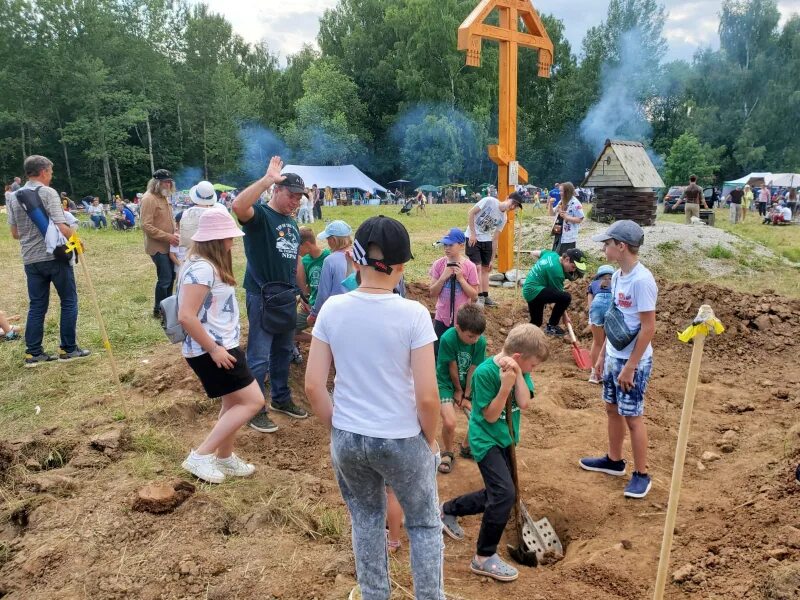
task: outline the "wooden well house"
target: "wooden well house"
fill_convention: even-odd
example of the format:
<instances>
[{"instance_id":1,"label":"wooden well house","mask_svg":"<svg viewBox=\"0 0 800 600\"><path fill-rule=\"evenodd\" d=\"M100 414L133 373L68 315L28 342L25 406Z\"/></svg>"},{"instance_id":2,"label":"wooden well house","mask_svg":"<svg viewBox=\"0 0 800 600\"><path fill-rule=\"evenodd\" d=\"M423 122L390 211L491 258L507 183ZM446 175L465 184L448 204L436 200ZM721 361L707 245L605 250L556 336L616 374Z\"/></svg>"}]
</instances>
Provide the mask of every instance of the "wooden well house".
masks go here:
<instances>
[{"instance_id":1,"label":"wooden well house","mask_svg":"<svg viewBox=\"0 0 800 600\"><path fill-rule=\"evenodd\" d=\"M590 170L581 186L594 188L594 203L591 215L592 220L603 222L627 219L632 220L643 226L654 224L656 220L657 200L655 189L664 187L664 183L654 166L642 144L638 142L617 140L607 140L604 148Z\"/></svg>"}]
</instances>

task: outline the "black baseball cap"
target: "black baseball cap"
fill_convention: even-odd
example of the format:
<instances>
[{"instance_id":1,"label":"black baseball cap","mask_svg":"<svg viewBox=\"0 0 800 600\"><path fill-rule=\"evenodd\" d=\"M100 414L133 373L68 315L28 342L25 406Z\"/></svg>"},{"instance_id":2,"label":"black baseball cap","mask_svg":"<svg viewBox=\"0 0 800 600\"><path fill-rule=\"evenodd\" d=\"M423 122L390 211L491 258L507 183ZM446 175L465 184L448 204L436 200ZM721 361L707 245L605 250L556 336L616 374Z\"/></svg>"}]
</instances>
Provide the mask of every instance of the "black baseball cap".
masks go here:
<instances>
[{"instance_id":1,"label":"black baseball cap","mask_svg":"<svg viewBox=\"0 0 800 600\"><path fill-rule=\"evenodd\" d=\"M168 170L164 169L158 169L153 174L153 178L160 181L169 180L173 179L171 174Z\"/></svg>"},{"instance_id":2,"label":"black baseball cap","mask_svg":"<svg viewBox=\"0 0 800 600\"><path fill-rule=\"evenodd\" d=\"M392 272L391 265L403 264L413 259L409 234L405 227L398 220L380 215L368 219L362 223L356 232L353 247L353 258L355 263L362 265L374 267L377 271L387 274ZM382 259L368 258L368 250L370 243L379 247L383 255Z\"/></svg>"},{"instance_id":3,"label":"black baseball cap","mask_svg":"<svg viewBox=\"0 0 800 600\"><path fill-rule=\"evenodd\" d=\"M523 207L524 199L520 193L516 191L508 195L508 200L511 200L516 206L518 208L522 211Z\"/></svg>"},{"instance_id":4,"label":"black baseball cap","mask_svg":"<svg viewBox=\"0 0 800 600\"><path fill-rule=\"evenodd\" d=\"M284 173L285 180L277 184L278 185L286 188L293 193L305 193L305 187L304 180L298 175L294 173Z\"/></svg>"},{"instance_id":5,"label":"black baseball cap","mask_svg":"<svg viewBox=\"0 0 800 600\"><path fill-rule=\"evenodd\" d=\"M577 248L573 248L568 250L564 253L572 262L575 266L577 271L582 275L586 272L585 253Z\"/></svg>"}]
</instances>

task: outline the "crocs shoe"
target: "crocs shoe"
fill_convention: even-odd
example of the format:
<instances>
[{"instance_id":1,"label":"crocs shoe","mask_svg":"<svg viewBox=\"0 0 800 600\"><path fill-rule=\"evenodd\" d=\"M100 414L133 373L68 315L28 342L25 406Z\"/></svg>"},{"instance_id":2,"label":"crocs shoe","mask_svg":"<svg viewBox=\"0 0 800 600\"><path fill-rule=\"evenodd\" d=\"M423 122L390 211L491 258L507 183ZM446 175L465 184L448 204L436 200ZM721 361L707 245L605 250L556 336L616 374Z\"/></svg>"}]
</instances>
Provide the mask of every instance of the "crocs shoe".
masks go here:
<instances>
[{"instance_id":1,"label":"crocs shoe","mask_svg":"<svg viewBox=\"0 0 800 600\"><path fill-rule=\"evenodd\" d=\"M457 520L457 516L445 514L443 510L443 504L440 507L440 517L442 522L444 534L445 533L453 539L459 541L464 539L464 532Z\"/></svg>"},{"instance_id":2,"label":"crocs shoe","mask_svg":"<svg viewBox=\"0 0 800 600\"><path fill-rule=\"evenodd\" d=\"M255 470L255 466L244 461L233 452L229 457L222 459L217 457L216 462L217 467L225 476L246 477L252 475Z\"/></svg>"},{"instance_id":3,"label":"crocs shoe","mask_svg":"<svg viewBox=\"0 0 800 600\"><path fill-rule=\"evenodd\" d=\"M624 476L626 469L626 460L613 461L607 455L598 458L586 457L580 459L579 464L584 470L604 473L614 476Z\"/></svg>"},{"instance_id":4,"label":"crocs shoe","mask_svg":"<svg viewBox=\"0 0 800 600\"><path fill-rule=\"evenodd\" d=\"M631 478L624 491L624 497L640 499L645 497L652 487L652 480L648 474L644 474L634 471Z\"/></svg>"},{"instance_id":5,"label":"crocs shoe","mask_svg":"<svg viewBox=\"0 0 800 600\"><path fill-rule=\"evenodd\" d=\"M504 561L496 554L495 554L485 560L482 566L473 558L470 564L470 570L474 573L478 575L490 577L499 581L506 582L514 581L518 578L519 574L518 570Z\"/></svg>"},{"instance_id":6,"label":"crocs shoe","mask_svg":"<svg viewBox=\"0 0 800 600\"><path fill-rule=\"evenodd\" d=\"M217 461L216 456L212 454L206 455L199 455L193 449L182 464L182 468L189 472L199 479L207 482L216 484L221 483L225 480L225 475L217 466Z\"/></svg>"}]
</instances>

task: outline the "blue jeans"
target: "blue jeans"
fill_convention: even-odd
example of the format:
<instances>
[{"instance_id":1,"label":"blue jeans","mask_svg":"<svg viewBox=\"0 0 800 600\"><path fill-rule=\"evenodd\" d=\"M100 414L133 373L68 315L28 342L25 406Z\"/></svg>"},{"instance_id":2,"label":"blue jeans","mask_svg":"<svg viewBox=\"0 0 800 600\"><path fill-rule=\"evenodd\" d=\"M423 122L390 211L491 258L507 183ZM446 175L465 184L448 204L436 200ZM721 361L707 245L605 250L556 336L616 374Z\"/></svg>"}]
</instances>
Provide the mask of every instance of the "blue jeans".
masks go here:
<instances>
[{"instance_id":1,"label":"blue jeans","mask_svg":"<svg viewBox=\"0 0 800 600\"><path fill-rule=\"evenodd\" d=\"M26 353L33 355L41 354L44 350L42 346L45 316L48 310L50 297L50 283L54 285L59 296L61 305L60 326L60 347L66 352L72 352L77 348L76 339L76 327L78 311L78 298L72 265L53 260L25 265L29 302L29 309L25 331Z\"/></svg>"},{"instance_id":2,"label":"blue jeans","mask_svg":"<svg viewBox=\"0 0 800 600\"><path fill-rule=\"evenodd\" d=\"M95 228L100 228L101 223L103 227L107 227L107 221L105 215L91 215L91 219L94 224Z\"/></svg>"},{"instance_id":3,"label":"blue jeans","mask_svg":"<svg viewBox=\"0 0 800 600\"><path fill-rule=\"evenodd\" d=\"M273 334L264 329L261 322L262 302L261 295L247 291L246 296L246 305L248 317L249 329L246 358L252 374L257 381L263 395L265 391L265 377L268 372L270 376L270 393L272 404L283 405L290 403L292 399L288 381L295 334L294 328L284 334Z\"/></svg>"},{"instance_id":4,"label":"blue jeans","mask_svg":"<svg viewBox=\"0 0 800 600\"><path fill-rule=\"evenodd\" d=\"M157 273L157 281L155 287L155 292L154 313L160 312L160 305L161 301L172 295L175 276L174 266L167 253L156 253L150 256L156 267Z\"/></svg>"},{"instance_id":5,"label":"blue jeans","mask_svg":"<svg viewBox=\"0 0 800 600\"><path fill-rule=\"evenodd\" d=\"M391 593L388 566L388 554L385 530L386 508L386 485L391 487L404 511L405 523L411 546L411 563L416 599L421 600L444 600L443 585L443 566L444 548L436 482L436 457L431 451L422 434L411 438L397 439L373 438L333 428L331 435L332 464L343 498L351 514L353 548L358 579L363 600L389 600Z\"/></svg>"}]
</instances>

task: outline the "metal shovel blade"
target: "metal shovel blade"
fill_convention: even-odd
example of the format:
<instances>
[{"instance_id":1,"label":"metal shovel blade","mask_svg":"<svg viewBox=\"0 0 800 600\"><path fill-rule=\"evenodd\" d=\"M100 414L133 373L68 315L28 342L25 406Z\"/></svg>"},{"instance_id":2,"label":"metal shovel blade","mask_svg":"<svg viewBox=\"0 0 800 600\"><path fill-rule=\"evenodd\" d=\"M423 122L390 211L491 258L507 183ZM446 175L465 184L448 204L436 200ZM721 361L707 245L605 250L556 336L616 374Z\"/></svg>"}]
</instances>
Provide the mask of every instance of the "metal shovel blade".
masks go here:
<instances>
[{"instance_id":1,"label":"metal shovel blade","mask_svg":"<svg viewBox=\"0 0 800 600\"><path fill-rule=\"evenodd\" d=\"M557 557L563 557L563 546L555 530L549 520L545 517L537 521L533 520L524 505L521 504L521 510L523 519L522 536L522 540L526 549L535 553L539 563L542 563L545 556L548 553Z\"/></svg>"}]
</instances>

